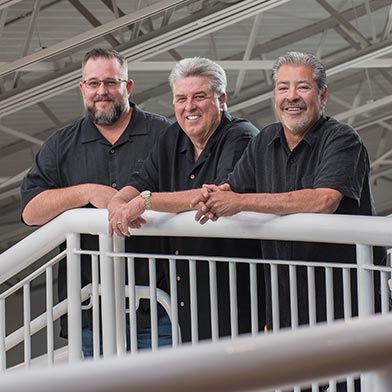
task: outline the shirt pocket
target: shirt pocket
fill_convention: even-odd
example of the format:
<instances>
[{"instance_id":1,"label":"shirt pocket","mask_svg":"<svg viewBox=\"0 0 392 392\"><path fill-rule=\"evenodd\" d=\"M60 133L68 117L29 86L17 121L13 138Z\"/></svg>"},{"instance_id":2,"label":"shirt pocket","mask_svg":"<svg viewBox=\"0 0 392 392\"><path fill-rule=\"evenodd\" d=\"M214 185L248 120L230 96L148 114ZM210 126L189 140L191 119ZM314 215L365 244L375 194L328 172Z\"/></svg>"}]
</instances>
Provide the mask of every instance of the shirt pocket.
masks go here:
<instances>
[{"instance_id":1,"label":"shirt pocket","mask_svg":"<svg viewBox=\"0 0 392 392\"><path fill-rule=\"evenodd\" d=\"M139 158L138 158L135 163L134 169L134 173L138 173L139 174L142 167L145 161L145 159Z\"/></svg>"}]
</instances>

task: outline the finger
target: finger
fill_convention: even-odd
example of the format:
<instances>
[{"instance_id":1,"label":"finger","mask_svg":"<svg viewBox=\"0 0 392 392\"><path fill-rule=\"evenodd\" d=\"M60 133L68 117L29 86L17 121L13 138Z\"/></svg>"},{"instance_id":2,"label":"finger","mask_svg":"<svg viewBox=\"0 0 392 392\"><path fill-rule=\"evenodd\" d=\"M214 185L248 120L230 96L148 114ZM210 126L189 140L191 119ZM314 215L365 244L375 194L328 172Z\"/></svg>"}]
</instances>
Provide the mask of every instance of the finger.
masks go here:
<instances>
[{"instance_id":1,"label":"finger","mask_svg":"<svg viewBox=\"0 0 392 392\"><path fill-rule=\"evenodd\" d=\"M202 216L204 216L205 213L203 211L200 207L201 207L201 203L200 202L199 207L196 211L194 219L197 221L199 221Z\"/></svg>"},{"instance_id":2,"label":"finger","mask_svg":"<svg viewBox=\"0 0 392 392\"><path fill-rule=\"evenodd\" d=\"M209 219L208 215L203 215L201 219L199 221L200 224L203 225L209 220Z\"/></svg>"},{"instance_id":3,"label":"finger","mask_svg":"<svg viewBox=\"0 0 392 392\"><path fill-rule=\"evenodd\" d=\"M120 231L118 227L117 226L114 230L115 234L122 239L126 238L125 237L121 231Z\"/></svg>"}]
</instances>

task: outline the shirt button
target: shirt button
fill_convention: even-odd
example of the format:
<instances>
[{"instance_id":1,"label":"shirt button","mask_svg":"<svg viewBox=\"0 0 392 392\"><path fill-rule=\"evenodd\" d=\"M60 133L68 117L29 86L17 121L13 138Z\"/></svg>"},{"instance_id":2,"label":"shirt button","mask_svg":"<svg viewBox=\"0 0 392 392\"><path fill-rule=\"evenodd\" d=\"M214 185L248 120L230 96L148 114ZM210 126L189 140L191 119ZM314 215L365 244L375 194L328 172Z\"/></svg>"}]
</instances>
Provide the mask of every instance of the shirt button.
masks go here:
<instances>
[{"instance_id":1,"label":"shirt button","mask_svg":"<svg viewBox=\"0 0 392 392\"><path fill-rule=\"evenodd\" d=\"M112 149L111 151L110 149L110 154L114 154L115 151Z\"/></svg>"},{"instance_id":2,"label":"shirt button","mask_svg":"<svg viewBox=\"0 0 392 392\"><path fill-rule=\"evenodd\" d=\"M175 255L179 255L180 254L179 250L176 250L175 253Z\"/></svg>"},{"instance_id":3,"label":"shirt button","mask_svg":"<svg viewBox=\"0 0 392 392\"><path fill-rule=\"evenodd\" d=\"M116 183L112 183L111 186L114 188L116 188L117 184Z\"/></svg>"},{"instance_id":4,"label":"shirt button","mask_svg":"<svg viewBox=\"0 0 392 392\"><path fill-rule=\"evenodd\" d=\"M190 177L190 179L193 179L191 180L195 179L195 175L193 174L191 174Z\"/></svg>"},{"instance_id":5,"label":"shirt button","mask_svg":"<svg viewBox=\"0 0 392 392\"><path fill-rule=\"evenodd\" d=\"M183 301L181 301L180 304L181 307L185 307L183 306L185 305Z\"/></svg>"},{"instance_id":6,"label":"shirt button","mask_svg":"<svg viewBox=\"0 0 392 392\"><path fill-rule=\"evenodd\" d=\"M176 277L177 281L180 281L182 279L180 278L182 277L178 276Z\"/></svg>"}]
</instances>

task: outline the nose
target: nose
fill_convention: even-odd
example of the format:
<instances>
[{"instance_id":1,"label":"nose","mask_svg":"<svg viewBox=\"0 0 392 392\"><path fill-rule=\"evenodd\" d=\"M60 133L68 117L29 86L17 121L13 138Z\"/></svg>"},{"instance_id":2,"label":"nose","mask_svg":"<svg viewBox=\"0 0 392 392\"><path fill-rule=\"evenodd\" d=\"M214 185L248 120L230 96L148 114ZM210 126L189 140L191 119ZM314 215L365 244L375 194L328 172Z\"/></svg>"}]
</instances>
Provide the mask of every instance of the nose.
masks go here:
<instances>
[{"instance_id":1,"label":"nose","mask_svg":"<svg viewBox=\"0 0 392 392\"><path fill-rule=\"evenodd\" d=\"M190 98L187 98L185 105L185 110L189 112L190 111L192 111L195 107L196 106L194 101L192 97L188 97Z\"/></svg>"},{"instance_id":2,"label":"nose","mask_svg":"<svg viewBox=\"0 0 392 392\"><path fill-rule=\"evenodd\" d=\"M291 87L287 90L287 94L286 98L291 101L292 101L298 98L298 93L296 88L295 87Z\"/></svg>"}]
</instances>

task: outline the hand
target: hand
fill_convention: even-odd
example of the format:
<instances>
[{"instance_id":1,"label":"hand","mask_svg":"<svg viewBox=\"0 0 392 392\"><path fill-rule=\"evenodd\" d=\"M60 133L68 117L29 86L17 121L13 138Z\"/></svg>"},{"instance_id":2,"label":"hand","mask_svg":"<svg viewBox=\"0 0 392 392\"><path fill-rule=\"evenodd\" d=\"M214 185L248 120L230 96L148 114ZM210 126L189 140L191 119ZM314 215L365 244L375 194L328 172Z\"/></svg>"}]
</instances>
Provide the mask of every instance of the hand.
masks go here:
<instances>
[{"instance_id":1,"label":"hand","mask_svg":"<svg viewBox=\"0 0 392 392\"><path fill-rule=\"evenodd\" d=\"M97 208L106 208L113 197L118 191L110 186L98 184L86 184L88 187L88 199L90 204Z\"/></svg>"},{"instance_id":2,"label":"hand","mask_svg":"<svg viewBox=\"0 0 392 392\"><path fill-rule=\"evenodd\" d=\"M214 198L217 193L230 191L231 189L229 184L226 183L219 186L207 184L204 184L199 196L192 200L191 207L193 208L197 207L197 211L195 215L195 220L202 224L206 223L208 220L215 221L220 217L216 212L214 207L214 203L211 203L212 198Z\"/></svg>"},{"instance_id":3,"label":"hand","mask_svg":"<svg viewBox=\"0 0 392 392\"><path fill-rule=\"evenodd\" d=\"M121 199L115 198L109 203L108 207L109 229L109 234L112 235L115 233L121 238L129 237L131 234L128 228L140 228L147 221L141 217L145 210L144 201L140 197L136 197L127 203Z\"/></svg>"}]
</instances>

